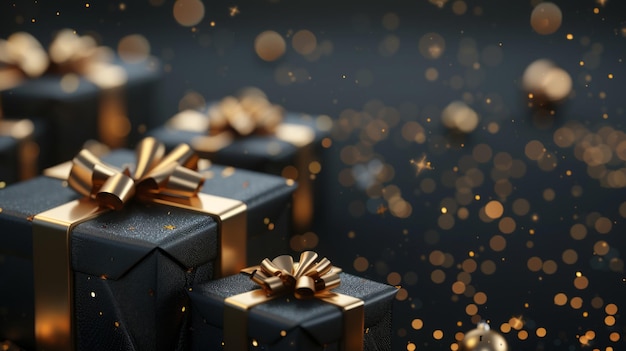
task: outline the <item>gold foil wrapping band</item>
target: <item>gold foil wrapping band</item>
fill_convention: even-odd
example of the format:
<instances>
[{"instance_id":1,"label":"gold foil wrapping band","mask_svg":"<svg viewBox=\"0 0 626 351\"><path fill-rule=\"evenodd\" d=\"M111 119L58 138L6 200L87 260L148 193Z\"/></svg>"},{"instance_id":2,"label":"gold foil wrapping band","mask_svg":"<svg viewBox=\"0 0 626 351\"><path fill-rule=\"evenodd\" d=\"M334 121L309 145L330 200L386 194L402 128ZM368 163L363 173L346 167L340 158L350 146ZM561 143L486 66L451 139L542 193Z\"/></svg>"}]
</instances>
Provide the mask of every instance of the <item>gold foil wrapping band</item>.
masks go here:
<instances>
[{"instance_id":1,"label":"gold foil wrapping band","mask_svg":"<svg viewBox=\"0 0 626 351\"><path fill-rule=\"evenodd\" d=\"M73 280L70 241L73 228L79 224L92 219L116 207L102 206L94 200L103 188L108 189L107 183L111 178L114 184L127 184L118 179L130 179L128 170L121 172L100 162L92 153L80 153L72 163L65 163L51 169L43 174L63 179L75 177L71 182L87 197L55 207L33 217L33 259L35 283L35 333L38 350L74 350ZM148 157L139 156L134 175L140 185L144 181L149 193L142 200L164 205L176 207L211 216L218 224L220 252L216 266L216 276L234 274L246 266L247 206L241 201L197 192L200 188L187 178L191 170L183 172L183 176L175 176L173 191L160 192L154 189L154 185L168 184L179 165L192 163L189 152L184 148L179 148L163 158L158 158L160 148L151 139L146 147L140 148ZM85 186L90 168L94 191ZM127 194L128 187L123 186L121 193ZM192 189L192 195L185 197L180 195L188 193ZM113 185L113 191L103 193L110 194L117 191Z\"/></svg>"},{"instance_id":2,"label":"gold foil wrapping band","mask_svg":"<svg viewBox=\"0 0 626 351\"><path fill-rule=\"evenodd\" d=\"M33 257L35 300L35 334L37 345L37 350L74 350L73 309L73 275L71 267L70 237L72 229L77 225L108 211L89 199L85 198L67 203L36 215L33 220Z\"/></svg>"},{"instance_id":3,"label":"gold foil wrapping band","mask_svg":"<svg viewBox=\"0 0 626 351\"><path fill-rule=\"evenodd\" d=\"M242 271L247 274L251 274L251 279L260 285L261 289L246 292L229 297L224 300L224 348L228 351L243 351L249 349L249 340L247 320L249 312L253 307L292 292L297 299L315 298L338 307L342 312L342 337L340 341L340 351L354 351L363 350L364 316L364 302L358 298L330 291L340 284L339 277L334 268L326 258L316 262L317 254L310 251L301 253L300 262L294 263L292 257L287 255L279 256L271 261L267 259L263 260L260 266L247 268Z\"/></svg>"}]
</instances>

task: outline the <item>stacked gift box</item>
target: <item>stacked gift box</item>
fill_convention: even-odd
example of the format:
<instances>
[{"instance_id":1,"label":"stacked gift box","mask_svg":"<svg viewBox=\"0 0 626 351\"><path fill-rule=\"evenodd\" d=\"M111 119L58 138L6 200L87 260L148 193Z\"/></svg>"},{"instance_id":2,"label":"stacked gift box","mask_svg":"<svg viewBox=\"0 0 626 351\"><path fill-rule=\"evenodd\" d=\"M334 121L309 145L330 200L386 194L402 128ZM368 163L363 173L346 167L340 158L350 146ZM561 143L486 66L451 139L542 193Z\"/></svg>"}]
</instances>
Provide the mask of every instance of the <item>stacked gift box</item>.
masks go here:
<instances>
[{"instance_id":1,"label":"stacked gift box","mask_svg":"<svg viewBox=\"0 0 626 351\"><path fill-rule=\"evenodd\" d=\"M299 184L294 197L294 224L296 232L304 232L311 229L314 214L325 201L323 197L324 177L317 177L322 170L320 160L323 155L322 141L328 137L332 123L329 117L324 115L315 116L303 113L287 112L280 106L270 102L262 91L256 88L249 87L241 90L234 96L229 96L209 104L208 108L198 110L183 110L168 120L164 126L153 129L149 133L161 140L170 148L181 142L188 142L200 156L218 163L277 175L296 180Z\"/></svg>"},{"instance_id":2,"label":"stacked gift box","mask_svg":"<svg viewBox=\"0 0 626 351\"><path fill-rule=\"evenodd\" d=\"M89 139L98 139L112 148L135 144L146 129L155 126L158 106L157 96L160 77L160 63L155 57L122 58L114 54L110 48L97 45L93 37L76 35L72 30L58 31L46 49L37 39L25 32L14 33L5 40L0 38L0 109L5 118L18 119L32 119L37 128L39 157L36 164L38 171L68 159Z\"/></svg>"},{"instance_id":3,"label":"stacked gift box","mask_svg":"<svg viewBox=\"0 0 626 351\"><path fill-rule=\"evenodd\" d=\"M162 350L213 349L240 350L251 348L318 350L389 350L391 346L391 305L397 288L346 274L313 252L304 252L297 262L291 258L290 240L293 234L310 229L318 199L314 200L320 146L329 129L329 118L284 112L281 106L269 103L259 90L248 90L236 100L230 96L201 111L186 111L143 139L138 138L151 125L149 119L155 104L159 64L149 60L133 65L116 59L83 72L93 58L80 56L75 63L31 76L19 60L4 62L19 79L1 91L4 115L30 117L36 122L28 133L7 133L13 143L0 143L0 153L13 173L3 175L10 183L0 191L0 278L7 289L0 290L0 338L8 349L22 347L27 350ZM26 167L24 144L34 140L43 152L30 175L16 173ZM66 45L80 51L89 40L63 31ZM114 151L95 152L93 148L81 148L88 139L101 139ZM22 34L8 43L27 41L27 48L45 55L34 39ZM119 146L136 145L135 153ZM253 299L241 309L241 299Z\"/></svg>"}]
</instances>

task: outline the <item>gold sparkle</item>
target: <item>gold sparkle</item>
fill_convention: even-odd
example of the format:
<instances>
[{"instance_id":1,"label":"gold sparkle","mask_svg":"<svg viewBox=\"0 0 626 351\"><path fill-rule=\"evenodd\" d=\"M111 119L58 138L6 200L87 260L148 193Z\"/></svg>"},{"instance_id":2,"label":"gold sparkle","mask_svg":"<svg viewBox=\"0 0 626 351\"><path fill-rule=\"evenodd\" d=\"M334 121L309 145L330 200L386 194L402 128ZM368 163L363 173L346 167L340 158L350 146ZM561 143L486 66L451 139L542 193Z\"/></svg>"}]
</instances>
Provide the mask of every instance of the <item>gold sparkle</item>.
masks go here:
<instances>
[{"instance_id":1,"label":"gold sparkle","mask_svg":"<svg viewBox=\"0 0 626 351\"><path fill-rule=\"evenodd\" d=\"M426 155L422 155L421 159L415 160L417 159L411 159L410 162L412 164L416 167L416 176L423 172L425 170L430 170L434 169L431 164L431 162L426 160Z\"/></svg>"},{"instance_id":2,"label":"gold sparkle","mask_svg":"<svg viewBox=\"0 0 626 351\"><path fill-rule=\"evenodd\" d=\"M388 210L388 208L382 204L380 204L377 209L376 211L378 215L382 215L385 214Z\"/></svg>"},{"instance_id":3,"label":"gold sparkle","mask_svg":"<svg viewBox=\"0 0 626 351\"><path fill-rule=\"evenodd\" d=\"M233 6L229 8L229 14L232 18L233 17L240 13L240 9L239 11L238 6Z\"/></svg>"},{"instance_id":4,"label":"gold sparkle","mask_svg":"<svg viewBox=\"0 0 626 351\"><path fill-rule=\"evenodd\" d=\"M164 225L163 228L167 230L172 230L176 228L174 225L168 224L170 225Z\"/></svg>"}]
</instances>

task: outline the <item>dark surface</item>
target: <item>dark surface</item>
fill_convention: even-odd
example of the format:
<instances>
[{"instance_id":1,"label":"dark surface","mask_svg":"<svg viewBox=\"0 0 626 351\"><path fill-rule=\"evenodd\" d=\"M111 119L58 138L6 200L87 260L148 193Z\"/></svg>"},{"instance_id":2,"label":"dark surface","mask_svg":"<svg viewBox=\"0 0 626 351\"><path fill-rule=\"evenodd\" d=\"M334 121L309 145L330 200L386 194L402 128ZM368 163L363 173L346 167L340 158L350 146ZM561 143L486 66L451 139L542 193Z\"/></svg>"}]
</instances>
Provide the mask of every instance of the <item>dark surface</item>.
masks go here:
<instances>
[{"instance_id":1,"label":"dark surface","mask_svg":"<svg viewBox=\"0 0 626 351\"><path fill-rule=\"evenodd\" d=\"M284 105L288 110L327 114L337 121L332 145L327 151L320 176L329 181L327 211L318 217L316 249L348 272L401 285L394 320L394 349L450 350L457 333L473 329L477 319L485 319L507 339L513 350L550 350L623 349L626 331L623 316L625 289L623 265L625 246L624 188L604 187L580 156L580 146L560 147L553 139L557 129L577 120L596 136L603 125L624 132L624 38L625 5L620 1L557 1L563 13L563 25L552 35L538 35L529 24L531 1L466 1L467 11L461 15L453 14L453 0L440 8L427 1L247 1L238 2L206 1L204 19L193 31L174 22L171 1L160 6L128 2L122 12L118 3L98 4L9 3L1 5L0 37L16 30L28 30L47 42L54 30L69 26L83 33L96 33L105 44L114 46L125 34L142 33L151 43L152 51L166 66L160 121L177 112L183 95L197 91L208 102L253 84L263 89L271 101ZM572 76L574 94L539 124L520 85L524 69L537 58L549 58ZM477 130L463 137L451 136L440 123L440 111L453 100L464 100L481 116ZM287 38L287 53L276 62L266 63L254 54L254 37L271 28ZM291 48L291 35L301 29L311 30L320 42L332 41L332 53L311 62ZM498 221L483 221L478 214L491 199L504 204L503 217L511 217L517 226L509 235L501 232ZM445 51L437 60L426 59L419 51L419 38L432 31L445 38ZM411 216L402 219L393 214L382 192L398 192L411 207ZM525 155L526 144L539 140L557 166L549 168ZM402 136L411 120L424 129L424 142L409 141ZM380 44L392 34L400 44L394 55L379 49ZM424 155L434 168L418 174L412 161ZM479 163L473 153L481 143L488 145L492 156ZM382 20L390 12L399 17L398 29L385 29ZM496 236L505 237L506 248L495 252L489 243ZM613 159L605 168L619 171L625 164L613 150ZM609 304L616 304L615 324L607 325L605 320ZM613 224L604 235L596 229L598 216ZM524 322L520 330L505 331L512 316ZM515 202L521 199L529 201L528 212L513 211ZM573 284L577 274L587 277L589 285L581 290ZM577 241L570 233L571 228L586 228L587 236ZM469 282L463 294L450 290L456 281ZM567 249L578 253L574 263L566 263L562 256ZM279 81L290 70L297 73L295 82L284 84ZM431 82L424 77L427 68L436 68L439 77ZM518 174L493 160L512 159ZM553 303L556 293L565 293L568 302L562 306ZM587 347L579 337L590 331L596 334ZM487 301L478 305L474 298L477 292L485 293ZM596 252L595 245L604 240L610 250ZM540 269L529 270L528 261L540 259ZM451 228L441 225L448 219L449 214L456 220ZM459 208L468 209L467 220L460 219ZM463 262L475 262L477 269L463 268ZM240 13L230 17L230 6L238 6ZM382 165L394 172L379 176ZM494 133L488 131L491 122L500 128ZM357 262L365 262L365 268L354 268ZM469 202L464 201L470 180ZM621 337L612 342L611 332ZM536 335L544 327L546 336Z\"/></svg>"}]
</instances>

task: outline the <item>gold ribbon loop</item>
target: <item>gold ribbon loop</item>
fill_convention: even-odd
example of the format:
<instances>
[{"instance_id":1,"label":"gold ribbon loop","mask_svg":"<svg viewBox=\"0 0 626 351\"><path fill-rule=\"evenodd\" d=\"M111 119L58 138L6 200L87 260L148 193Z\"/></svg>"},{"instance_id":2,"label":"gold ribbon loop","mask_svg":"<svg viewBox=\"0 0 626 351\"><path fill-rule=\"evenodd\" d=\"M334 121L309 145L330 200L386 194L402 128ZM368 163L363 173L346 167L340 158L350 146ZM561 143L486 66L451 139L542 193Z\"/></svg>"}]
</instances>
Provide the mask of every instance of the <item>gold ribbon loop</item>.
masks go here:
<instances>
[{"instance_id":1,"label":"gold ribbon loop","mask_svg":"<svg viewBox=\"0 0 626 351\"><path fill-rule=\"evenodd\" d=\"M260 89L250 87L243 90L238 97L228 96L224 98L216 105L210 107L207 113L209 120L209 134L216 135L232 132L239 136L246 136L252 134L269 134L274 133L276 129L282 121L284 117L284 109L278 105L270 103L265 94Z\"/></svg>"},{"instance_id":2,"label":"gold ribbon loop","mask_svg":"<svg viewBox=\"0 0 626 351\"><path fill-rule=\"evenodd\" d=\"M95 197L100 206L111 208L115 210L119 210L123 208L124 204L135 195L135 184L132 178L129 177L123 173L118 172L107 179L97 193Z\"/></svg>"},{"instance_id":3,"label":"gold ribbon loop","mask_svg":"<svg viewBox=\"0 0 626 351\"><path fill-rule=\"evenodd\" d=\"M162 159L165 153L165 146L154 138L145 138L139 142L136 148L136 164L135 171L133 175L133 179L141 179L145 177L149 170L153 169L158 164L158 160Z\"/></svg>"},{"instance_id":4,"label":"gold ribbon loop","mask_svg":"<svg viewBox=\"0 0 626 351\"><path fill-rule=\"evenodd\" d=\"M258 269L253 271L251 278L255 283L259 284L264 291L269 296L291 292L299 299L313 298L317 294L322 295L339 286L340 282L339 276L333 271L333 267L331 263L328 259L324 258L317 262L318 254L312 251L301 252L300 261L296 263L290 255L282 255L275 258L271 261L267 258L262 261Z\"/></svg>"},{"instance_id":5,"label":"gold ribbon loop","mask_svg":"<svg viewBox=\"0 0 626 351\"><path fill-rule=\"evenodd\" d=\"M204 182L204 177L189 166L197 166L197 158L188 145L181 145L169 154L164 156L165 146L153 138L149 137L141 141L137 147L137 159L133 176L128 169L120 170L104 163L97 157L87 150L83 150L74 158L68 181L69 186L81 194L96 200L100 206L118 210L126 203L136 195L140 200L149 201L161 195L176 199L188 200L192 197L197 195Z\"/></svg>"}]
</instances>

